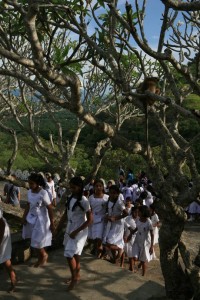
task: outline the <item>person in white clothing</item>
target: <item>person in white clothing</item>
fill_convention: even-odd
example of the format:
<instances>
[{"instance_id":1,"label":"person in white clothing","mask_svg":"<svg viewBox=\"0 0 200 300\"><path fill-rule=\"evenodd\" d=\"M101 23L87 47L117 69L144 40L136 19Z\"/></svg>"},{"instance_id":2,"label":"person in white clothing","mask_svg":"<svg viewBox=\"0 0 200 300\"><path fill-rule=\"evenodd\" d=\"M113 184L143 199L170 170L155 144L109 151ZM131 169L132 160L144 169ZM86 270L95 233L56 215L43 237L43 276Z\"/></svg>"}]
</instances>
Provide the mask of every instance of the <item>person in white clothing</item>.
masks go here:
<instances>
[{"instance_id":1,"label":"person in white clothing","mask_svg":"<svg viewBox=\"0 0 200 300\"><path fill-rule=\"evenodd\" d=\"M153 234L153 226L151 221L149 217L150 217L150 213L149 208L145 205L141 206L139 206L139 219L137 222L137 229L138 229L135 240L133 246L133 257L135 261L139 260L141 264L142 268L142 276L144 276L146 272L146 263L151 260L151 256L153 252L154 235Z\"/></svg>"},{"instance_id":2,"label":"person in white clothing","mask_svg":"<svg viewBox=\"0 0 200 300\"><path fill-rule=\"evenodd\" d=\"M193 202L192 201L186 209L189 219L188 217L188 221L193 221L198 220L198 219L200 215L200 192L198 196Z\"/></svg>"},{"instance_id":3,"label":"person in white clothing","mask_svg":"<svg viewBox=\"0 0 200 300\"><path fill-rule=\"evenodd\" d=\"M150 206L150 214L151 214L150 218L153 226L154 240L154 245L157 244L158 244L159 233L159 229L158 229L160 222L159 218L156 212L155 206L156 205L152 204Z\"/></svg>"},{"instance_id":4,"label":"person in white clothing","mask_svg":"<svg viewBox=\"0 0 200 300\"><path fill-rule=\"evenodd\" d=\"M100 258L101 258L103 250L102 241L103 237L103 233L105 225L105 217L108 198L109 197L108 195L104 193L104 184L103 182L100 178L99 180L95 180L94 185L94 194L92 194L89 198L89 200L93 216L93 222L90 226L90 238L94 241L95 253L99 259Z\"/></svg>"},{"instance_id":5,"label":"person in white clothing","mask_svg":"<svg viewBox=\"0 0 200 300\"><path fill-rule=\"evenodd\" d=\"M132 203L131 197L127 197L125 202L125 206L129 216L130 214L131 216L132 211L131 213L132 207L134 207L134 205Z\"/></svg>"},{"instance_id":6,"label":"person in white clothing","mask_svg":"<svg viewBox=\"0 0 200 300\"><path fill-rule=\"evenodd\" d=\"M139 210L138 207L132 207L131 210L131 214L125 218L124 227L124 240L125 244L124 246L123 261L126 254L129 260L129 270L131 271L135 271L135 262L133 258L132 247L133 249L133 244L135 240L137 229L138 211Z\"/></svg>"},{"instance_id":7,"label":"person in white clothing","mask_svg":"<svg viewBox=\"0 0 200 300\"><path fill-rule=\"evenodd\" d=\"M0 264L4 263L5 268L9 275L11 282L11 286L8 292L14 292L15 290L16 285L17 281L17 277L15 272L12 266L11 261L11 249L12 251L11 245L11 241L10 230L8 224L6 220L3 216L3 213L1 209L0 210Z\"/></svg>"},{"instance_id":8,"label":"person in white clothing","mask_svg":"<svg viewBox=\"0 0 200 300\"><path fill-rule=\"evenodd\" d=\"M107 208L107 214L106 219L107 223L104 235L104 243L107 250L110 250L113 256L113 261L114 263L118 263L120 259L123 252L124 244L123 236L124 232L124 219L128 214L127 210L126 210L124 202L119 198L120 192L119 187L116 185L112 185L109 190L109 198Z\"/></svg>"},{"instance_id":9,"label":"person in white clothing","mask_svg":"<svg viewBox=\"0 0 200 300\"><path fill-rule=\"evenodd\" d=\"M150 214L151 214L150 218L153 226L154 240L154 245L158 244L159 240L159 229L160 221L158 216L156 212L155 204L151 204L150 207ZM152 258L152 259L156 260L157 258L154 250L153 249Z\"/></svg>"},{"instance_id":10,"label":"person in white clothing","mask_svg":"<svg viewBox=\"0 0 200 300\"><path fill-rule=\"evenodd\" d=\"M31 247L32 247L38 250L38 261L34 265L34 267L39 267L45 265L48 259L48 255L45 249L45 247L51 246L52 240L52 234L54 231L54 225L52 205L47 191L42 187L45 187L45 181L41 174L33 173L29 176L28 181L29 185L27 206L25 209L22 221L23 225L22 236L24 239L29 238L31 239Z\"/></svg>"},{"instance_id":11,"label":"person in white clothing","mask_svg":"<svg viewBox=\"0 0 200 300\"><path fill-rule=\"evenodd\" d=\"M69 284L68 289L69 290L73 289L78 281L80 280L80 257L87 238L88 232L88 227L92 222L92 214L89 202L87 198L83 196L83 192L84 188L83 181L80 177L73 177L69 183L71 194L68 198L66 205L66 210L61 219L56 230L58 233L67 219L67 224L64 239L64 255L67 259L71 274L71 278L66 281L67 284Z\"/></svg>"},{"instance_id":12,"label":"person in white clothing","mask_svg":"<svg viewBox=\"0 0 200 300\"><path fill-rule=\"evenodd\" d=\"M125 200L127 199L125 198L129 198L127 197L132 198L132 194L133 190L131 186L124 186L122 189L122 193Z\"/></svg>"},{"instance_id":13,"label":"person in white clothing","mask_svg":"<svg viewBox=\"0 0 200 300\"><path fill-rule=\"evenodd\" d=\"M147 194L146 198L145 199L145 204L149 209L150 207L150 205L153 204L154 200L153 196L152 196L151 192L150 192L146 190Z\"/></svg>"},{"instance_id":14,"label":"person in white clothing","mask_svg":"<svg viewBox=\"0 0 200 300\"><path fill-rule=\"evenodd\" d=\"M50 194L51 195L50 199L52 202L53 206L56 206L56 194L54 181L52 177L51 173L47 173L45 174L46 178L46 184L48 188L47 190Z\"/></svg>"},{"instance_id":15,"label":"person in white clothing","mask_svg":"<svg viewBox=\"0 0 200 300\"><path fill-rule=\"evenodd\" d=\"M146 263L151 260L151 256L153 253L153 245L154 241L153 228L152 223L150 219L150 212L148 207L144 205L143 206L139 206L139 219L137 222L137 226L138 230L136 236L133 246L133 256L135 261L138 260L140 261L139 267L141 264L142 268L142 276L144 276L146 272Z\"/></svg>"}]
</instances>

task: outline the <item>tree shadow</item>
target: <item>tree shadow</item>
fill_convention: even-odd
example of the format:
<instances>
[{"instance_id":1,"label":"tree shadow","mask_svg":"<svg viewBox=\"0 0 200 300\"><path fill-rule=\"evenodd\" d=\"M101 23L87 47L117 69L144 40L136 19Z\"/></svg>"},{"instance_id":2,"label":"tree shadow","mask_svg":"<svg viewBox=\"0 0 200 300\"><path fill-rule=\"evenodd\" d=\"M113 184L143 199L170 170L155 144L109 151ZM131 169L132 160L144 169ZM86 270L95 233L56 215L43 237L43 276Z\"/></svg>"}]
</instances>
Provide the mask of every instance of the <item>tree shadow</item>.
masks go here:
<instances>
[{"instance_id":1,"label":"tree shadow","mask_svg":"<svg viewBox=\"0 0 200 300\"><path fill-rule=\"evenodd\" d=\"M70 274L66 259L63 256L63 249L49 252L49 263L43 268L39 268L37 269L29 266L31 262L20 264L15 266L17 272L20 279L15 293L11 295L6 292L9 287L9 282L7 274L1 270L0 275L0 299L7 300L15 299L26 300L89 300L106 300L110 299L123 300L125 299L144 300L154 296L163 296L163 300L165 294L164 287L160 284L143 277L139 274L135 274L111 264L106 261L98 260L86 253L84 253L81 259L81 280L80 282L73 291L67 292L67 286L64 281ZM36 261L32 258L32 262Z\"/></svg>"}]
</instances>

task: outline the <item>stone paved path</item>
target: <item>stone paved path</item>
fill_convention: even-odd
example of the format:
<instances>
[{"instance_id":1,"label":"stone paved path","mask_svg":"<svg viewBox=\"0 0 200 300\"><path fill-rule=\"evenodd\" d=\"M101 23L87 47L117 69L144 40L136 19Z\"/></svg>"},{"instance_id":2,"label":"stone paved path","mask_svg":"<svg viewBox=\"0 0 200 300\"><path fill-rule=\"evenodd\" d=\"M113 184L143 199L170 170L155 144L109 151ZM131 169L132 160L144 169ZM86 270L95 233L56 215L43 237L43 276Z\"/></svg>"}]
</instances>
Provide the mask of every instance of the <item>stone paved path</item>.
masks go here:
<instances>
[{"instance_id":1,"label":"stone paved path","mask_svg":"<svg viewBox=\"0 0 200 300\"><path fill-rule=\"evenodd\" d=\"M165 299L165 295L163 279L159 267L159 261L154 261L150 262L148 268L147 275L143 278L139 272L135 274L127 270L114 265L106 261L96 259L92 256L85 252L82 257L82 269L81 274L82 278L75 290L68 292L67 293L64 281L70 274L64 257L63 256L63 249L49 251L49 263L43 268L37 268L30 267L30 262L36 260L33 258L27 263L16 265L15 268L20 278L15 294L10 294L5 291L9 288L9 283L7 275L1 267L0 272L0 300L7 300L15 299L26 300L109 300L113 299L120 300L126 299L130 300Z\"/></svg>"}]
</instances>

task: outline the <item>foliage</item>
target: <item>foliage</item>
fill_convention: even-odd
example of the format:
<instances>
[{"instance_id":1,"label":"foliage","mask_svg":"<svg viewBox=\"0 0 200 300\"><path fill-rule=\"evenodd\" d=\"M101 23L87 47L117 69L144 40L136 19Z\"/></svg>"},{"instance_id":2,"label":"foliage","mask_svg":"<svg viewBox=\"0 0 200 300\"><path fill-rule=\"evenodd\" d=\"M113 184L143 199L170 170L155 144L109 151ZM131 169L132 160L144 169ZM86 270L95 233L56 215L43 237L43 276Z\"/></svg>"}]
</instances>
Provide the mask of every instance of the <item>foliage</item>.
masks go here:
<instances>
[{"instance_id":1,"label":"foliage","mask_svg":"<svg viewBox=\"0 0 200 300\"><path fill-rule=\"evenodd\" d=\"M81 176L87 177L90 172L92 166L91 165L91 157L89 157L88 153L86 150L87 148L84 145L76 147L76 149L73 157L70 161L71 165L75 170L76 168L76 174L80 175Z\"/></svg>"},{"instance_id":2,"label":"foliage","mask_svg":"<svg viewBox=\"0 0 200 300\"><path fill-rule=\"evenodd\" d=\"M118 175L119 166L121 166L124 170L126 174L128 170L128 168L132 169L134 176L137 177L141 170L146 170L146 164L144 160L139 155L135 154L131 154L126 151L122 149L118 149L114 150L109 150L106 154L105 156L99 172L99 177L102 177L107 181L111 179L116 180L118 180Z\"/></svg>"}]
</instances>

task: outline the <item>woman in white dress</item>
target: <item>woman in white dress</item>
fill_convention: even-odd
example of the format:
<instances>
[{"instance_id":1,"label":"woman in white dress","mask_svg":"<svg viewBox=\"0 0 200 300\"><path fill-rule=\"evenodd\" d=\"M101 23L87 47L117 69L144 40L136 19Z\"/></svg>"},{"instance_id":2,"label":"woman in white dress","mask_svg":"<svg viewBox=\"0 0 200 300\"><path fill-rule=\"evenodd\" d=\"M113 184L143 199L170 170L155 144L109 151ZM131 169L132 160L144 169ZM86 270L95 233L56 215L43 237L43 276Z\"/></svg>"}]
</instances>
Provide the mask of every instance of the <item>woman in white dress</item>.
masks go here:
<instances>
[{"instance_id":1,"label":"woman in white dress","mask_svg":"<svg viewBox=\"0 0 200 300\"><path fill-rule=\"evenodd\" d=\"M123 252L124 244L123 236L124 232L124 219L128 214L127 210L126 210L124 202L119 198L120 192L119 187L116 185L112 185L109 190L109 198L107 208L107 215L106 217L107 223L103 239L107 250L111 250L111 252L113 256L113 261L114 263L118 263L120 259Z\"/></svg>"},{"instance_id":2,"label":"woman in white dress","mask_svg":"<svg viewBox=\"0 0 200 300\"><path fill-rule=\"evenodd\" d=\"M101 258L103 250L102 241L103 237L103 233L105 225L105 217L107 205L108 198L109 196L108 195L104 193L104 183L101 179L94 181L94 194L92 194L89 198L89 200L93 216L93 222L90 227L90 237L94 242L95 252L98 258Z\"/></svg>"},{"instance_id":3,"label":"woman in white dress","mask_svg":"<svg viewBox=\"0 0 200 300\"><path fill-rule=\"evenodd\" d=\"M124 249L123 260L125 255L126 254L129 260L129 270L131 271L135 271L135 262L133 258L132 247L133 249L133 244L135 240L137 229L138 211L139 211L137 206L131 208L131 214L125 218L124 227L124 243L125 241Z\"/></svg>"},{"instance_id":4,"label":"woman in white dress","mask_svg":"<svg viewBox=\"0 0 200 300\"><path fill-rule=\"evenodd\" d=\"M41 174L33 173L29 176L28 181L29 185L27 206L24 212L23 219L23 227L22 236L24 239L29 238L31 239L31 247L32 247L38 250L38 261L33 265L36 267L44 266L48 259L48 255L45 249L45 247L51 246L52 240L52 233L54 230L54 226L52 205L47 191L42 188L45 187L45 181Z\"/></svg>"},{"instance_id":5,"label":"woman in white dress","mask_svg":"<svg viewBox=\"0 0 200 300\"><path fill-rule=\"evenodd\" d=\"M87 238L88 232L88 227L92 222L92 214L89 202L87 198L83 194L84 185L83 184L83 180L79 177L73 177L69 183L71 194L68 198L66 205L66 210L61 219L56 230L58 233L67 219L67 224L64 239L64 255L67 259L71 274L71 278L65 283L69 283L68 290L70 290L74 288L76 284L80 279L80 257Z\"/></svg>"},{"instance_id":6,"label":"woman in white dress","mask_svg":"<svg viewBox=\"0 0 200 300\"><path fill-rule=\"evenodd\" d=\"M159 223L160 221L158 215L157 215L155 210L155 206L156 205L152 204L150 206L150 211L151 215L150 217L153 227L154 241L154 245L158 244L159 240ZM154 250L153 248L152 258L153 260L157 260L157 258Z\"/></svg>"},{"instance_id":7,"label":"woman in white dress","mask_svg":"<svg viewBox=\"0 0 200 300\"><path fill-rule=\"evenodd\" d=\"M150 218L153 226L154 240L154 245L157 244L158 244L159 234L159 228L158 230L160 220L159 219L158 215L157 215L155 210L155 206L156 205L152 204L150 206L150 211L151 215Z\"/></svg>"},{"instance_id":8,"label":"woman in white dress","mask_svg":"<svg viewBox=\"0 0 200 300\"><path fill-rule=\"evenodd\" d=\"M3 213L0 209L0 264L2 264L3 263L9 275L11 282L11 286L9 290L9 292L14 292L17 281L16 273L15 272L12 266L11 261L11 249L12 251L11 245L11 241L10 230L6 220L3 217Z\"/></svg>"},{"instance_id":9,"label":"woman in white dress","mask_svg":"<svg viewBox=\"0 0 200 300\"><path fill-rule=\"evenodd\" d=\"M144 205L143 206L139 206L139 219L137 222L137 232L135 240L133 246L133 257L135 261L138 260L140 261L140 265L142 266L142 276L144 276L146 272L146 266L147 262L151 260L151 256L153 253L153 245L154 241L153 228L152 223L149 217L150 217L150 212L148 207Z\"/></svg>"}]
</instances>

